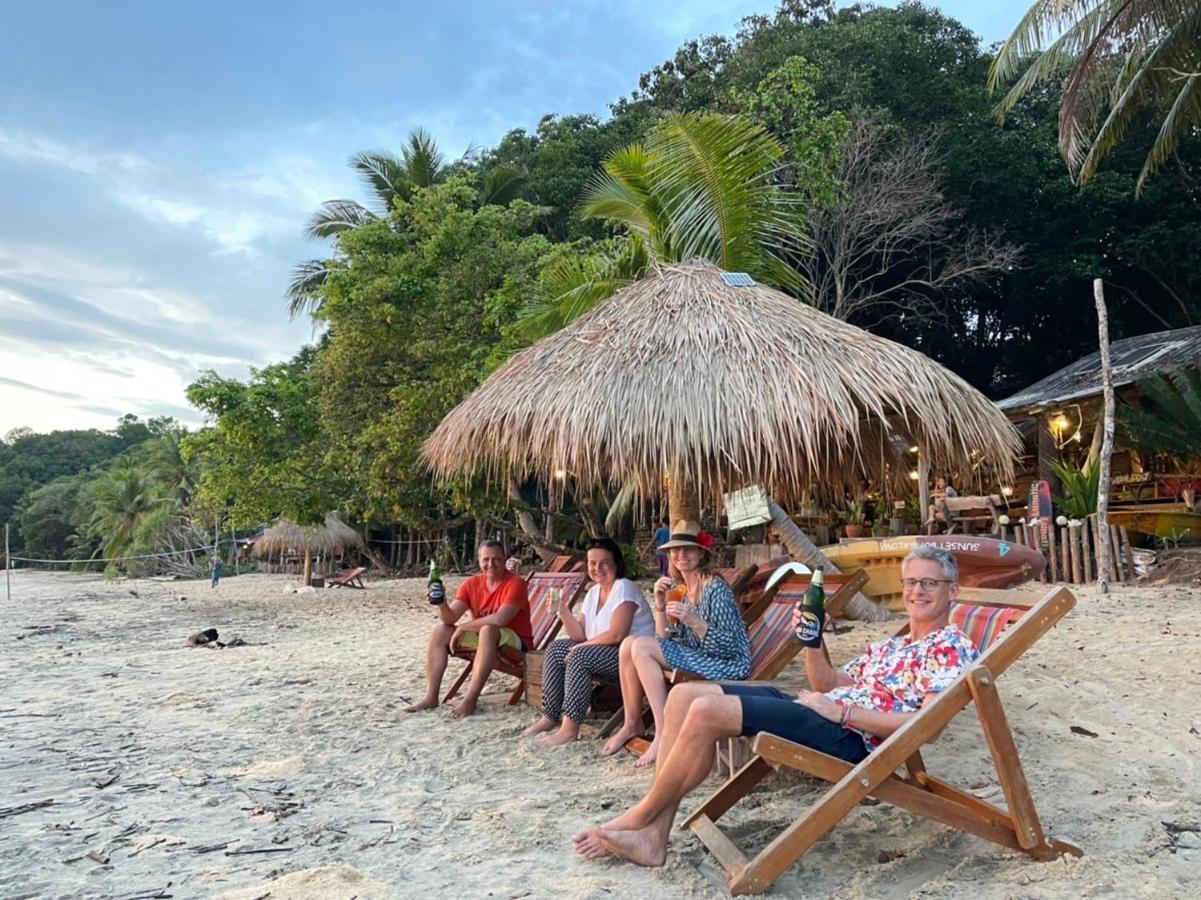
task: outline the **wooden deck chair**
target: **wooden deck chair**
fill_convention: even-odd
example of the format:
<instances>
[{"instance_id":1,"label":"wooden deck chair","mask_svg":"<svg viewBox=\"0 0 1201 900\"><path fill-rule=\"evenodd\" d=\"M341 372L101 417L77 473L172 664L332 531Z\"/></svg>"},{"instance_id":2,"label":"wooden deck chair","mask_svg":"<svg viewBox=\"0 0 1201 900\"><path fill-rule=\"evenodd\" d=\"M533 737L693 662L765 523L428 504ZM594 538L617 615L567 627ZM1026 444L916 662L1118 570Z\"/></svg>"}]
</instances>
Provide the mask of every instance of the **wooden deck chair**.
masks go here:
<instances>
[{"instance_id":1,"label":"wooden deck chair","mask_svg":"<svg viewBox=\"0 0 1201 900\"><path fill-rule=\"evenodd\" d=\"M361 589L365 589L365 585L362 580L362 575L367 571L367 567L357 567L336 578L333 578L328 581L328 587L332 588L337 587L347 587Z\"/></svg>"},{"instance_id":2,"label":"wooden deck chair","mask_svg":"<svg viewBox=\"0 0 1201 900\"><path fill-rule=\"evenodd\" d=\"M743 611L751 646L751 670L746 681L767 681L776 678L798 654L802 646L794 637L791 621L793 609L802 599L812 576L793 574L777 583L754 604ZM849 599L867 583L869 575L864 569L851 573L825 575L826 587L835 591L827 600L828 609L840 611ZM670 687L684 682L708 680L703 676L681 669L664 671L664 677ZM623 710L619 709L601 730L600 736L605 737L619 726L622 720ZM634 738L626 745L631 751L640 754L649 744L642 738ZM649 708L643 715L650 716Z\"/></svg>"},{"instance_id":3,"label":"wooden deck chair","mask_svg":"<svg viewBox=\"0 0 1201 900\"><path fill-rule=\"evenodd\" d=\"M557 634L562 625L555 611L560 598L567 595L573 608L583 593L587 582L587 574L582 572L538 572L530 575L527 584L533 645L526 650L542 650ZM493 670L515 677L519 681L508 701L509 706L522 700L526 687L525 670L525 654L503 646ZM475 656L475 650L458 650L453 656L466 661L466 665L443 699L443 704L452 699L471 674Z\"/></svg>"},{"instance_id":4,"label":"wooden deck chair","mask_svg":"<svg viewBox=\"0 0 1201 900\"><path fill-rule=\"evenodd\" d=\"M550 573L586 571L586 563L575 556L569 555L560 555L553 558L547 567L545 571Z\"/></svg>"},{"instance_id":5,"label":"wooden deck chair","mask_svg":"<svg viewBox=\"0 0 1201 900\"><path fill-rule=\"evenodd\" d=\"M727 885L732 894L760 894L862 800L870 796L1044 861L1066 853L1081 856L1079 848L1044 835L996 686L996 679L1074 606L1077 600L1065 587L1051 591L1027 611L1007 616L1012 624L1002 632L982 622L992 614L986 611L967 623L990 641L979 658L955 683L930 699L916 715L858 764L852 764L767 733L758 734L751 745L755 756L683 821L717 858L728 876ZM715 822L775 769L782 767L802 771L834 785L800 818L790 825L753 859L746 858ZM947 724L973 702L1006 800L1006 808L994 805L927 773L920 754L921 746L936 739Z\"/></svg>"}]
</instances>

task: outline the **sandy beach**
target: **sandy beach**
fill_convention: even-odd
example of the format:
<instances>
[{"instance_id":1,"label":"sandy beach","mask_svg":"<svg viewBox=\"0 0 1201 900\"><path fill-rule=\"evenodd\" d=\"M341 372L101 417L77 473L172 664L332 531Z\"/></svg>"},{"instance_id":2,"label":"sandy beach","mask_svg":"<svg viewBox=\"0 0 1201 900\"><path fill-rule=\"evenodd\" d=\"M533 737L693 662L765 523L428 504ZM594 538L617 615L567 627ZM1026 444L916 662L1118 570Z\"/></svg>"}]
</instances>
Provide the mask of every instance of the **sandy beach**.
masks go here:
<instances>
[{"instance_id":1,"label":"sandy beach","mask_svg":"<svg viewBox=\"0 0 1201 900\"><path fill-rule=\"evenodd\" d=\"M497 675L478 715L459 724L444 709L413 716L400 710L421 693L423 646L432 620L420 580L368 581L368 590L289 594L287 576L240 576L211 589L207 582L104 581L98 577L17 571L0 638L0 897L496 897L708 897L725 895L721 870L692 836L677 831L666 867L652 872L619 862L586 863L571 852L569 834L613 815L641 795L651 776L631 768L632 757L601 760L595 740L547 751L518 736L535 715L528 706L502 706L512 681ZM883 805L860 806L775 884L775 897L1187 897L1201 893L1201 704L1201 588L1119 586L1107 597L1083 589L1078 608L998 682L1046 829L1084 849L1085 857L1042 864ZM819 795L817 783L779 776L727 817L737 841L754 849ZM930 769L1003 803L974 719L962 715L925 754ZM836 661L848 659L887 627L858 625L831 640ZM219 650L184 646L186 636L209 626L248 645ZM803 683L799 663L788 680Z\"/></svg>"}]
</instances>

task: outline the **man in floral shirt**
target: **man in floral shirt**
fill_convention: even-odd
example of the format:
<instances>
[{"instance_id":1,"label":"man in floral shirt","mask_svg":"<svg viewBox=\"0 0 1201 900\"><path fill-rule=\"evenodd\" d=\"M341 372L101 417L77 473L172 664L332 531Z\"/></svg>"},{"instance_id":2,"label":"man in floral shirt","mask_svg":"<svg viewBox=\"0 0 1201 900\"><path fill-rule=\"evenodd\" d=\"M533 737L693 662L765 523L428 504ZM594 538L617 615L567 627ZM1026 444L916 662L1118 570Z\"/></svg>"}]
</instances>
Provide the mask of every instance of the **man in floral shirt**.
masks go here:
<instances>
[{"instance_id":1,"label":"man in floral shirt","mask_svg":"<svg viewBox=\"0 0 1201 900\"><path fill-rule=\"evenodd\" d=\"M935 546L918 544L902 563L903 597L909 616L909 633L870 645L864 654L836 671L820 648L806 648L803 654L812 691L801 691L794 697L767 685L686 683L673 689L668 697L655 780L644 798L616 819L572 836L576 851L589 860L616 854L643 865L658 866L665 862L669 834L681 799L707 777L713 764L716 740L766 731L856 764L913 717L927 696L950 686L979 655L969 638L949 620L949 609L958 592L958 566L952 554Z\"/></svg>"}]
</instances>

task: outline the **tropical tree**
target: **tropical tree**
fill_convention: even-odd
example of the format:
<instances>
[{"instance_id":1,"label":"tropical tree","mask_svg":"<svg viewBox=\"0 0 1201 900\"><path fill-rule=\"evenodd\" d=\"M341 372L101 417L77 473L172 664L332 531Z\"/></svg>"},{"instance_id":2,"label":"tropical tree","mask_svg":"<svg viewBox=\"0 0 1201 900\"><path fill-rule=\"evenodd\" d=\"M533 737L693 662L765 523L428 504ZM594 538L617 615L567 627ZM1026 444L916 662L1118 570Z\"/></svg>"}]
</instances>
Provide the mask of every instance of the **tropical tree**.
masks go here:
<instances>
[{"instance_id":1,"label":"tropical tree","mask_svg":"<svg viewBox=\"0 0 1201 900\"><path fill-rule=\"evenodd\" d=\"M110 468L92 487L87 500L90 510L90 518L87 524L87 537L99 541L98 555L108 558L119 558L130 552L137 544L144 528L158 517L163 508L173 503L172 498L163 494L146 471L131 461L123 459Z\"/></svg>"},{"instance_id":2,"label":"tropical tree","mask_svg":"<svg viewBox=\"0 0 1201 900\"><path fill-rule=\"evenodd\" d=\"M799 201L780 186L786 148L760 124L734 115L676 113L652 129L645 142L633 143L610 155L585 189L582 205L583 215L625 227L628 241L587 257L563 256L548 269L521 315L524 337L532 340L557 330L616 291L645 275L651 262L676 263L699 258L801 294L807 285L788 258L804 245Z\"/></svg>"},{"instance_id":3,"label":"tropical tree","mask_svg":"<svg viewBox=\"0 0 1201 900\"><path fill-rule=\"evenodd\" d=\"M399 157L384 151L367 151L354 154L348 163L372 190L371 208L349 199L337 199L324 202L310 219L305 230L306 236L319 240L335 239L348 230L389 215L397 199L408 201L416 189L436 184L446 173L446 160L432 136L422 127L411 131ZM291 317L313 310L318 302L317 289L339 261L313 258L294 267L287 293L288 310Z\"/></svg>"},{"instance_id":4,"label":"tropical tree","mask_svg":"<svg viewBox=\"0 0 1201 900\"><path fill-rule=\"evenodd\" d=\"M995 111L1001 118L1040 82L1063 80L1059 112L1059 147L1072 173L1084 184L1095 174L1100 163L1121 141L1139 114L1166 111L1139 175L1138 187L1170 157L1181 139L1201 121L1201 4L1195 0L1037 0L1026 12L1000 50L991 67L988 84L992 88L1018 78Z\"/></svg>"},{"instance_id":5,"label":"tropical tree","mask_svg":"<svg viewBox=\"0 0 1201 900\"><path fill-rule=\"evenodd\" d=\"M306 235L317 240L335 240L353 228L382 219L389 219L398 202L411 202L416 191L442 182L457 169L465 169L474 152L470 150L455 164L449 165L432 136L422 127L411 132L399 157L382 151L360 152L351 157L350 166L363 178L373 195L372 209L353 200L343 199L327 201L314 213L306 227ZM287 293L288 311L293 318L305 311L314 311L319 304L318 290L332 270L346 263L340 245L335 259L310 259L294 267ZM479 180L476 200L479 206L504 205L521 196L527 180L517 166L498 163L487 168Z\"/></svg>"}]
</instances>

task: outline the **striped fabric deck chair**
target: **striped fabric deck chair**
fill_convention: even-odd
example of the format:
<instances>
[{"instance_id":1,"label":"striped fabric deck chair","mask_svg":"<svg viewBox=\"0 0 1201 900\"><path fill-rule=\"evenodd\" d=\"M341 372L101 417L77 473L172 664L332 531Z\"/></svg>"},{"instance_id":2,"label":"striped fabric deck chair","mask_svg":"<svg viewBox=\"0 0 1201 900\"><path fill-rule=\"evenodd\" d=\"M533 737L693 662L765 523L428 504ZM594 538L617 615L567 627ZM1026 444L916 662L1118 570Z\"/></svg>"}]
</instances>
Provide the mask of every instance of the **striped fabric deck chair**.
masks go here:
<instances>
[{"instance_id":1,"label":"striped fabric deck chair","mask_svg":"<svg viewBox=\"0 0 1201 900\"><path fill-rule=\"evenodd\" d=\"M560 597L570 597L570 607L574 607L583 593L588 580L586 572L538 572L530 575L527 584L533 644L528 650L543 650L557 634L561 626L556 610ZM508 700L509 706L520 702L526 690L525 667L525 655L505 646L498 656L494 670L516 678L519 682ZM452 699L471 675L475 654L474 650L458 650L453 656L466 661L465 667L444 698L443 704Z\"/></svg>"},{"instance_id":2,"label":"striped fabric deck chair","mask_svg":"<svg viewBox=\"0 0 1201 900\"><path fill-rule=\"evenodd\" d=\"M754 756L684 820L681 827L690 829L722 864L731 894L756 894L767 890L780 875L863 800L870 796L1043 861L1065 854L1082 855L1078 847L1048 837L1043 831L996 686L997 678L1075 606L1075 597L1064 587L1049 592L1028 610L1014 604L1003 607L1015 611L1009 616L994 616L991 607L967 601L959 605L984 609L984 613L961 613L983 644L981 657L947 689L929 699L922 709L858 764L852 764L767 733L756 734L751 746ZM755 856L748 859L718 826L716 821L755 788L767 775L780 768L803 772L831 783L832 787L802 816L789 825ZM929 774L920 753L923 746L936 740L948 723L973 703L1006 800L1003 808ZM1001 628L1000 619L1006 617L1009 627Z\"/></svg>"}]
</instances>

